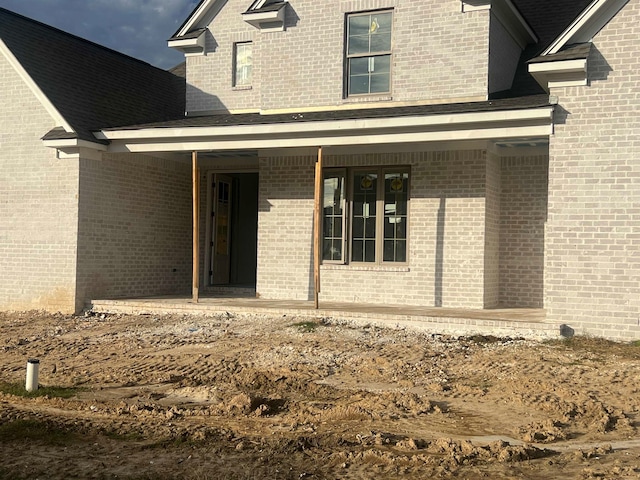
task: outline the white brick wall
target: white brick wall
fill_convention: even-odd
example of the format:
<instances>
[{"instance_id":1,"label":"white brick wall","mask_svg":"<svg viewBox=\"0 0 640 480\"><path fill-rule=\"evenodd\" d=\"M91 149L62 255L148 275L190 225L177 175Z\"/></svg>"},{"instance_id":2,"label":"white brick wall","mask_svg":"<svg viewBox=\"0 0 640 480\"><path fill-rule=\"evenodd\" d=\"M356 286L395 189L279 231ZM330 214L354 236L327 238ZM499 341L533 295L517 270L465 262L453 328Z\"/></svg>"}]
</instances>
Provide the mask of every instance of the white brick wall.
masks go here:
<instances>
[{"instance_id":1,"label":"white brick wall","mask_svg":"<svg viewBox=\"0 0 640 480\"><path fill-rule=\"evenodd\" d=\"M190 291L192 254L191 171L190 164L132 154L105 154L100 161L83 159L81 163L78 253L78 309L89 299L156 295Z\"/></svg>"},{"instance_id":2,"label":"white brick wall","mask_svg":"<svg viewBox=\"0 0 640 480\"><path fill-rule=\"evenodd\" d=\"M545 302L549 319L565 322L578 332L624 339L640 337L640 117L640 48L637 41L640 31L640 2L629 2L618 14L593 40L594 50L589 62L590 85L585 87L555 88L551 93L558 96L561 109L557 117L556 135L551 138L549 181L549 217L546 231Z\"/></svg>"},{"instance_id":3,"label":"white brick wall","mask_svg":"<svg viewBox=\"0 0 640 480\"><path fill-rule=\"evenodd\" d=\"M407 165L411 166L409 265L404 267L390 267L322 266L320 300L481 308L485 305L485 204L487 164L485 151L466 151L338 156L325 155L325 166L344 166ZM295 299L309 300L313 295L312 272L314 157L281 157L260 159L260 191L257 292L262 298Z\"/></svg>"},{"instance_id":4,"label":"white brick wall","mask_svg":"<svg viewBox=\"0 0 640 480\"><path fill-rule=\"evenodd\" d=\"M500 284L499 301L501 305L512 307L542 308L544 304L544 229L547 213L548 188L547 181L549 159L546 154L521 157L509 156L501 158L501 180L500 255Z\"/></svg>"},{"instance_id":5,"label":"white brick wall","mask_svg":"<svg viewBox=\"0 0 640 480\"><path fill-rule=\"evenodd\" d=\"M298 1L289 4L286 31L262 33L242 20L241 14L249 6L245 0L229 0L210 26L207 35L206 56L187 57L187 111L294 108L338 105L352 100L343 100L343 80L345 15L350 12L387 8L394 8L392 93L379 98L396 101L439 100L473 96L486 97L488 87L489 11L462 13L459 0L355 0L336 2ZM253 87L249 90L233 90L232 85L233 42L253 40Z\"/></svg>"},{"instance_id":6,"label":"white brick wall","mask_svg":"<svg viewBox=\"0 0 640 480\"><path fill-rule=\"evenodd\" d=\"M5 58L0 53L0 104L2 111L0 118L0 309L8 310L47 309L69 312L74 310L76 252L78 168L78 161L55 159L55 151L43 146L39 138L55 125L52 119Z\"/></svg>"},{"instance_id":7,"label":"white brick wall","mask_svg":"<svg viewBox=\"0 0 640 480\"><path fill-rule=\"evenodd\" d=\"M0 310L42 309L69 312L81 309L89 298L172 293L189 290L191 283L191 182L189 165L137 155L105 155L103 161L57 159L55 150L43 146L40 139L55 123L4 57L0 55L0 103L3 113L0 117L0 282Z\"/></svg>"}]
</instances>

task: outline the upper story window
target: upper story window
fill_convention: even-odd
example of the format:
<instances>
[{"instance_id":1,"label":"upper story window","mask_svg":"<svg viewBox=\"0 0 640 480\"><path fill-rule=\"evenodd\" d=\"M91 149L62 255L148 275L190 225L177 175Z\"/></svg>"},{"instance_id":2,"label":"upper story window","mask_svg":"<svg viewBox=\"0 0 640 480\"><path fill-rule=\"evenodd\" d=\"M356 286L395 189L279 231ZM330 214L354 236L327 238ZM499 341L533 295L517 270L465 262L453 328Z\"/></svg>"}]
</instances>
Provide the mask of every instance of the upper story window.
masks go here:
<instances>
[{"instance_id":1,"label":"upper story window","mask_svg":"<svg viewBox=\"0 0 640 480\"><path fill-rule=\"evenodd\" d=\"M362 95L386 93L390 92L391 63L392 11L377 11L354 14L347 15L346 75L347 79L347 95Z\"/></svg>"},{"instance_id":2,"label":"upper story window","mask_svg":"<svg viewBox=\"0 0 640 480\"><path fill-rule=\"evenodd\" d=\"M252 42L244 42L234 44L234 70L233 87L249 87L252 83Z\"/></svg>"}]
</instances>

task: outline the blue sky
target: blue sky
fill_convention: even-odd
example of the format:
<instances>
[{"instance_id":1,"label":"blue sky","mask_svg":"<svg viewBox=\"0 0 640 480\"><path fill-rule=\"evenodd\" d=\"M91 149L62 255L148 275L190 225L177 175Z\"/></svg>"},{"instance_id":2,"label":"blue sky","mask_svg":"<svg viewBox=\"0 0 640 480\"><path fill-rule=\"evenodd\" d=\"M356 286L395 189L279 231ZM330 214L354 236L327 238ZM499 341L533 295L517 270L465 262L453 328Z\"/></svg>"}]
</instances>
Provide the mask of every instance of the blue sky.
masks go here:
<instances>
[{"instance_id":1,"label":"blue sky","mask_svg":"<svg viewBox=\"0 0 640 480\"><path fill-rule=\"evenodd\" d=\"M169 68L183 61L183 55L168 48L166 40L174 33L199 2L199 0L0 0L0 6L7 9L140 59L164 69Z\"/></svg>"}]
</instances>

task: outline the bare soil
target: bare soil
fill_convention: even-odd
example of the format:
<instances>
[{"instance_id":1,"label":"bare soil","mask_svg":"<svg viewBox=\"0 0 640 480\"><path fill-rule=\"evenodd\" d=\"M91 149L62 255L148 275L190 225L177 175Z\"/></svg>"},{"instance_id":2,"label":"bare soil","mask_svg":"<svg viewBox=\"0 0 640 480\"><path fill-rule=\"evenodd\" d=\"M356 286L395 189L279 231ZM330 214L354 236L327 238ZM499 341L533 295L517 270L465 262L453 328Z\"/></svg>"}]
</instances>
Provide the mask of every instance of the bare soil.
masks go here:
<instances>
[{"instance_id":1,"label":"bare soil","mask_svg":"<svg viewBox=\"0 0 640 480\"><path fill-rule=\"evenodd\" d=\"M589 339L540 343L529 340L475 336L458 338L353 324L335 319L322 319L312 322L297 318L224 314L216 317L105 315L66 316L29 312L0 314L0 382L24 384L27 359L40 359L40 385L46 387L77 388L70 398L49 397L27 398L7 392L0 393L0 479L118 478L123 479L366 479L374 478L548 479L634 479L640 477L640 438L637 431L640 406L640 346Z\"/></svg>"}]
</instances>

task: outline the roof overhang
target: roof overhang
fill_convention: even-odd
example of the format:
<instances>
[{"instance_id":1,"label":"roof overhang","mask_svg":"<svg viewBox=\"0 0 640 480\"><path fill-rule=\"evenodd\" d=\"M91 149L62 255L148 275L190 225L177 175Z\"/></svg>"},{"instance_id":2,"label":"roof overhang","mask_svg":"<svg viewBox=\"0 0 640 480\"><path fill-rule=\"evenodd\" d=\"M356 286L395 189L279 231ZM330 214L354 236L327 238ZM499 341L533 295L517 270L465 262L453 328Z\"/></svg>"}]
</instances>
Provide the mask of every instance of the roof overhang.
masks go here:
<instances>
[{"instance_id":1,"label":"roof overhang","mask_svg":"<svg viewBox=\"0 0 640 480\"><path fill-rule=\"evenodd\" d=\"M218 151L252 149L274 149L325 146L349 146L480 140L547 137L553 133L553 105L542 107L465 113L312 121L242 125L167 127L108 129L95 133L97 139L110 141L108 151L148 153L159 152Z\"/></svg>"},{"instance_id":2,"label":"roof overhang","mask_svg":"<svg viewBox=\"0 0 640 480\"><path fill-rule=\"evenodd\" d=\"M196 29L206 27L212 17L212 15L210 11L212 6L217 3L227 3L219 0L202 0L195 8L191 14L174 34L172 39L185 36L188 33ZM220 5L215 11L216 14L221 8Z\"/></svg>"},{"instance_id":3,"label":"roof overhang","mask_svg":"<svg viewBox=\"0 0 640 480\"><path fill-rule=\"evenodd\" d=\"M169 39L167 43L169 47L182 52L187 56L202 55L205 49L206 37L205 35L206 29L202 28L186 36Z\"/></svg>"},{"instance_id":4,"label":"roof overhang","mask_svg":"<svg viewBox=\"0 0 640 480\"><path fill-rule=\"evenodd\" d=\"M285 27L285 22L286 2L276 5L277 8L249 10L243 13L242 17L244 21L264 32L280 31L284 31Z\"/></svg>"},{"instance_id":5,"label":"roof overhang","mask_svg":"<svg viewBox=\"0 0 640 480\"><path fill-rule=\"evenodd\" d=\"M57 157L61 159L76 159L82 157L82 158L99 159L101 158L101 153L108 151L108 145L101 143L96 143L76 138L65 138L63 139L43 139L43 145L50 148L55 148L57 151Z\"/></svg>"},{"instance_id":6,"label":"roof overhang","mask_svg":"<svg viewBox=\"0 0 640 480\"><path fill-rule=\"evenodd\" d=\"M541 56L558 53L563 47L573 44L589 42L617 13L630 0L594 0L574 21L546 50L542 52Z\"/></svg>"},{"instance_id":7,"label":"roof overhang","mask_svg":"<svg viewBox=\"0 0 640 480\"><path fill-rule=\"evenodd\" d=\"M60 125L66 132L70 133L75 132L73 128L62 115L56 107L29 74L4 41L0 37L0 55L4 56L8 62L14 69L29 89L48 113L57 125Z\"/></svg>"},{"instance_id":8,"label":"roof overhang","mask_svg":"<svg viewBox=\"0 0 640 480\"><path fill-rule=\"evenodd\" d=\"M548 91L554 87L582 86L587 85L588 81L587 65L589 61L586 58L582 59L577 59L558 61L551 61L539 63L534 63L529 65L529 71L539 84Z\"/></svg>"}]
</instances>

